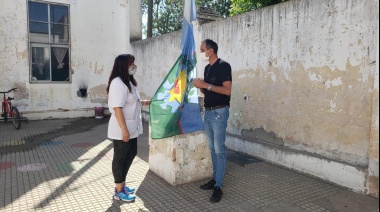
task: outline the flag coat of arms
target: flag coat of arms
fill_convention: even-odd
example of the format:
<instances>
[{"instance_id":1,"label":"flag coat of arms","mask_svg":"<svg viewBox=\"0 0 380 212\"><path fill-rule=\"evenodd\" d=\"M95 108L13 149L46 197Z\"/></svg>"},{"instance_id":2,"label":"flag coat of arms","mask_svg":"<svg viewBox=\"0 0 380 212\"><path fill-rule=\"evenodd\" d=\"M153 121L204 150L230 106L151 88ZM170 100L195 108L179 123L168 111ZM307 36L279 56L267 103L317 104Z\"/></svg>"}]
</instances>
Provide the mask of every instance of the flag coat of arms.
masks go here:
<instances>
[{"instance_id":1,"label":"flag coat of arms","mask_svg":"<svg viewBox=\"0 0 380 212\"><path fill-rule=\"evenodd\" d=\"M185 0L184 11L184 16L182 22L181 45L182 52L152 98L150 106L150 115L151 135L152 139L159 139L173 136L188 133L204 130L204 125L201 116L201 112L198 97L198 89L193 86L192 81L196 76L196 56L195 45L192 21L196 20L195 5L194 0Z\"/></svg>"}]
</instances>

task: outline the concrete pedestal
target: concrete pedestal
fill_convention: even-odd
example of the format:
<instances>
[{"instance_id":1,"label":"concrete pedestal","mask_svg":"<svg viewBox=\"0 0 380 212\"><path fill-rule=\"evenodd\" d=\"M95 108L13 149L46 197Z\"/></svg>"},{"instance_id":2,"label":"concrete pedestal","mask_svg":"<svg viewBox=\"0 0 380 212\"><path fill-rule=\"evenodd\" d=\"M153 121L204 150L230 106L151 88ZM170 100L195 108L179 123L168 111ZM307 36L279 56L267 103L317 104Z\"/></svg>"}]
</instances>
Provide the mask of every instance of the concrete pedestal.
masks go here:
<instances>
[{"instance_id":1,"label":"concrete pedestal","mask_svg":"<svg viewBox=\"0 0 380 212\"><path fill-rule=\"evenodd\" d=\"M212 163L210 153L207 144L206 137L204 132L198 132L175 136L169 138L152 140L149 134L149 166L150 170L165 180L170 184L174 186L177 185L209 178L212 176Z\"/></svg>"}]
</instances>

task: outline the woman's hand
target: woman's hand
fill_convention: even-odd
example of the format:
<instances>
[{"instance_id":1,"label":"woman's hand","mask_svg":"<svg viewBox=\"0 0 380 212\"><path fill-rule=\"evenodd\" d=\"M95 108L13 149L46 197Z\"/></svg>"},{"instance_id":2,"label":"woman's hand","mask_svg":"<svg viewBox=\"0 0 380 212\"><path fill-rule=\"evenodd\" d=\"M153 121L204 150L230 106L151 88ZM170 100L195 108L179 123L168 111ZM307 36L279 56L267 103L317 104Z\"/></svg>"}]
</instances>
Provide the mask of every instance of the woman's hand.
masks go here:
<instances>
[{"instance_id":1,"label":"woman's hand","mask_svg":"<svg viewBox=\"0 0 380 212\"><path fill-rule=\"evenodd\" d=\"M151 100L142 100L140 101L142 106L146 106L150 104L151 102Z\"/></svg>"},{"instance_id":2,"label":"woman's hand","mask_svg":"<svg viewBox=\"0 0 380 212\"><path fill-rule=\"evenodd\" d=\"M124 142L128 142L130 138L130 136L129 132L127 128L123 128L122 131L122 138Z\"/></svg>"},{"instance_id":3,"label":"woman's hand","mask_svg":"<svg viewBox=\"0 0 380 212\"><path fill-rule=\"evenodd\" d=\"M115 115L118 122L122 131L122 139L124 142L128 142L130 138L130 135L127 127L125 121L122 109L121 107L114 107Z\"/></svg>"}]
</instances>

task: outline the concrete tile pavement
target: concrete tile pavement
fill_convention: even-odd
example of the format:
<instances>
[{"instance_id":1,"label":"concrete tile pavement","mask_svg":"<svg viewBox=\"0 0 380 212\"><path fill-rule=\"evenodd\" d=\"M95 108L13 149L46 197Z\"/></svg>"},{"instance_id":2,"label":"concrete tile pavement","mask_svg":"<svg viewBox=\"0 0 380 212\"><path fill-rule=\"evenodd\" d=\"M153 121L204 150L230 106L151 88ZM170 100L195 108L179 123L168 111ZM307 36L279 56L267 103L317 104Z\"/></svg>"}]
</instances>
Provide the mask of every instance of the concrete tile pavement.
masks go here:
<instances>
[{"instance_id":1,"label":"concrete tile pavement","mask_svg":"<svg viewBox=\"0 0 380 212\"><path fill-rule=\"evenodd\" d=\"M378 211L379 206L378 199L354 193L343 188L276 166L264 162L258 159L234 152L228 150L228 157L223 200L219 203L215 204L208 202L212 191L204 191L199 189L199 185L208 181L195 182L173 187L157 176L149 170L148 159L149 150L148 141L148 123L143 124L145 134L138 139L138 155L134 161L128 177L128 185L137 187L135 203L126 203L111 200L114 186L111 168L113 153L112 143L106 138L107 124L107 118L101 119L85 118L75 119L32 121L22 126L21 130L16 131L11 124L0 123L0 211L158 211L242 211L275 212L322 211L367 212Z\"/></svg>"}]
</instances>

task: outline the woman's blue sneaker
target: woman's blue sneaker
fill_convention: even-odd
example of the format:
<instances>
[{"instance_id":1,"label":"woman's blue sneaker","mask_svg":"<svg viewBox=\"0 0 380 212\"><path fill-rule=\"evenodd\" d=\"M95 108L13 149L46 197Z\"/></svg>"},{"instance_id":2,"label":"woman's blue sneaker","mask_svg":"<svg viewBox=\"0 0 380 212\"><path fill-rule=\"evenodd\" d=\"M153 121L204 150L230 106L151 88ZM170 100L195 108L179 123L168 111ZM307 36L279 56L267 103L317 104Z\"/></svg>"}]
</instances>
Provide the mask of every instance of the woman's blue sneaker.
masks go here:
<instances>
[{"instance_id":1,"label":"woman's blue sneaker","mask_svg":"<svg viewBox=\"0 0 380 212\"><path fill-rule=\"evenodd\" d=\"M134 202L136 197L136 196L131 194L127 194L123 191L122 191L118 193L115 188L115 193L113 197L116 200L121 200L127 202Z\"/></svg>"},{"instance_id":2,"label":"woman's blue sneaker","mask_svg":"<svg viewBox=\"0 0 380 212\"><path fill-rule=\"evenodd\" d=\"M133 194L135 192L135 188L131 187L124 186L123 191L125 192L123 193L129 194Z\"/></svg>"}]
</instances>

